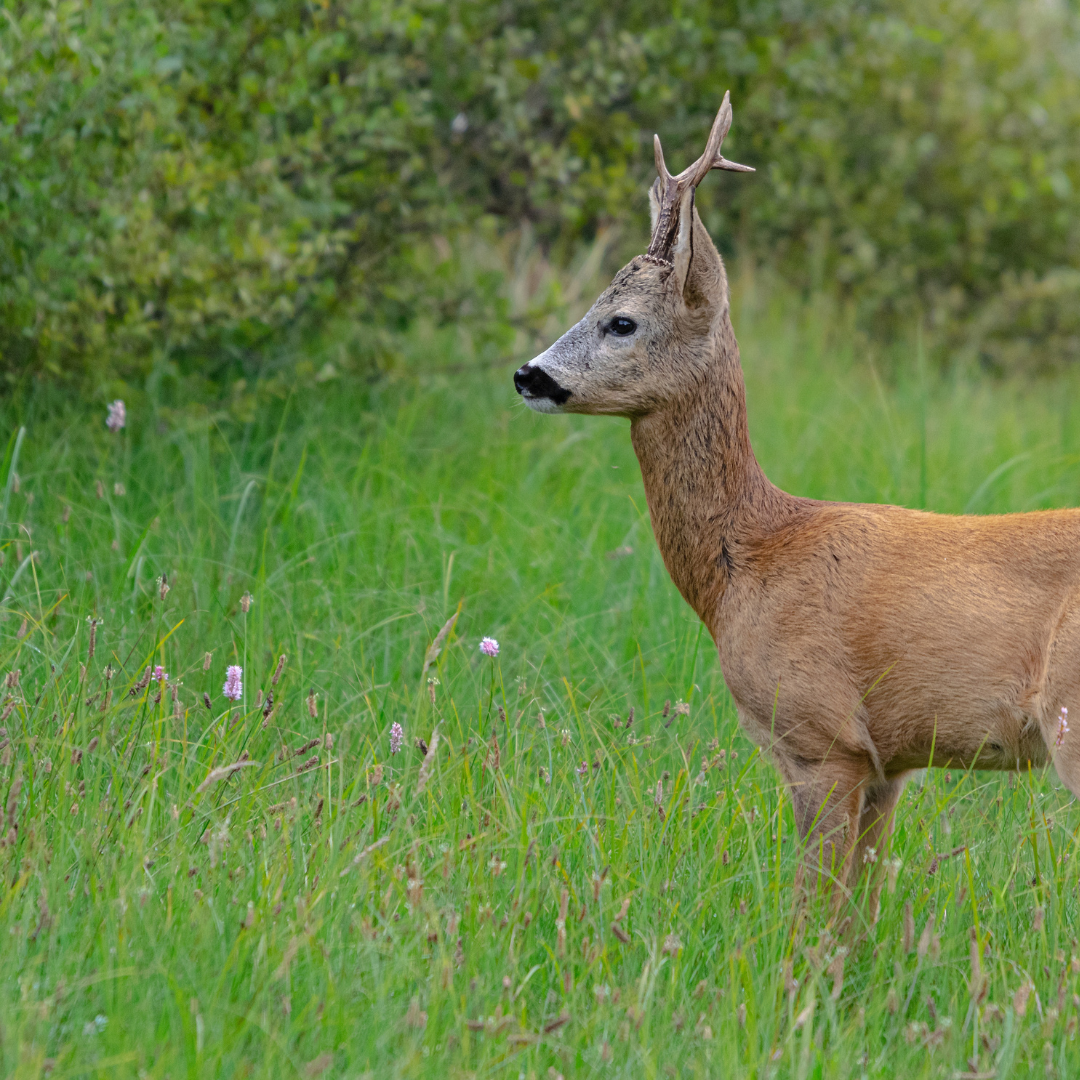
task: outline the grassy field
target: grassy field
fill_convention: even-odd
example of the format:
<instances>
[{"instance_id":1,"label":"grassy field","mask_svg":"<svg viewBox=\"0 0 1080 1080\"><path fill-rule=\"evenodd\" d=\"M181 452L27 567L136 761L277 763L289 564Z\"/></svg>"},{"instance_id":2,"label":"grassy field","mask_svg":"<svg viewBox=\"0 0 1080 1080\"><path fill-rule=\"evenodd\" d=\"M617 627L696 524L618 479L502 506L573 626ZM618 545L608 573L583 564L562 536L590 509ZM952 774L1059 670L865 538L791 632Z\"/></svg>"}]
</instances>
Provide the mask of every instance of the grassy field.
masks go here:
<instances>
[{"instance_id":1,"label":"grassy field","mask_svg":"<svg viewBox=\"0 0 1080 1080\"><path fill-rule=\"evenodd\" d=\"M795 920L791 893L797 855L790 807L771 767L739 732L709 640L670 583L653 542L625 422L534 416L515 403L507 365L362 388L331 380L264 404L249 421L132 400L125 432L106 431L103 410L37 402L2 413L9 444L3 464L2 769L0 1072L13 1077L571 1077L1075 1076L1079 1066L1078 811L1054 777L935 771L914 779L901 803L879 921L871 921L864 892L834 921L823 902ZM760 301L746 282L736 305L756 450L773 480L800 494L983 512L1080 503L1080 381L1065 379L1024 387L930 377L913 358L899 380L879 377L870 354L829 336L830 314ZM244 668L240 700L222 696L228 664ZM501 643L495 660L478 650L485 634ZM416 349L453 350L433 332Z\"/></svg>"}]
</instances>

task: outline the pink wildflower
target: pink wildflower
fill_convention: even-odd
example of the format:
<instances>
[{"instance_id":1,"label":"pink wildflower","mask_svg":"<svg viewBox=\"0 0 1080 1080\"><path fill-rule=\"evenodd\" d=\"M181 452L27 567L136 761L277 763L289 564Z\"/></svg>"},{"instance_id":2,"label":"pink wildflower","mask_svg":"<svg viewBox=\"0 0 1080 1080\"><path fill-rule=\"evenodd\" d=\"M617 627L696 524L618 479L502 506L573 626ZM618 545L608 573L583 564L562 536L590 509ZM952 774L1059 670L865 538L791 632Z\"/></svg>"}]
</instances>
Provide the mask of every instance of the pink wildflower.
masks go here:
<instances>
[{"instance_id":1,"label":"pink wildflower","mask_svg":"<svg viewBox=\"0 0 1080 1080\"><path fill-rule=\"evenodd\" d=\"M164 682L168 680L168 675L161 664L155 666L152 677L155 681Z\"/></svg>"},{"instance_id":2,"label":"pink wildflower","mask_svg":"<svg viewBox=\"0 0 1080 1080\"><path fill-rule=\"evenodd\" d=\"M491 637L484 637L481 642L479 647L481 652L488 656L493 658L498 656L500 647L498 641Z\"/></svg>"},{"instance_id":3,"label":"pink wildflower","mask_svg":"<svg viewBox=\"0 0 1080 1080\"><path fill-rule=\"evenodd\" d=\"M243 691L242 682L242 667L238 665L229 665L227 669L227 676L223 688L223 693L225 697L235 701L240 699Z\"/></svg>"},{"instance_id":4,"label":"pink wildflower","mask_svg":"<svg viewBox=\"0 0 1080 1080\"><path fill-rule=\"evenodd\" d=\"M394 722L390 730L390 749L392 754L398 753L401 749L404 738L404 733L402 727L398 722Z\"/></svg>"},{"instance_id":5,"label":"pink wildflower","mask_svg":"<svg viewBox=\"0 0 1080 1080\"><path fill-rule=\"evenodd\" d=\"M583 777L587 775L589 770L586 762L583 760L577 770L578 775Z\"/></svg>"},{"instance_id":6,"label":"pink wildflower","mask_svg":"<svg viewBox=\"0 0 1080 1080\"><path fill-rule=\"evenodd\" d=\"M1056 741L1056 748L1060 748L1063 742L1065 735L1069 733L1068 716L1068 712L1067 707L1062 706L1060 713Z\"/></svg>"},{"instance_id":7,"label":"pink wildflower","mask_svg":"<svg viewBox=\"0 0 1080 1080\"><path fill-rule=\"evenodd\" d=\"M110 431L115 432L126 427L126 410L124 400L117 399L109 404L106 425Z\"/></svg>"}]
</instances>

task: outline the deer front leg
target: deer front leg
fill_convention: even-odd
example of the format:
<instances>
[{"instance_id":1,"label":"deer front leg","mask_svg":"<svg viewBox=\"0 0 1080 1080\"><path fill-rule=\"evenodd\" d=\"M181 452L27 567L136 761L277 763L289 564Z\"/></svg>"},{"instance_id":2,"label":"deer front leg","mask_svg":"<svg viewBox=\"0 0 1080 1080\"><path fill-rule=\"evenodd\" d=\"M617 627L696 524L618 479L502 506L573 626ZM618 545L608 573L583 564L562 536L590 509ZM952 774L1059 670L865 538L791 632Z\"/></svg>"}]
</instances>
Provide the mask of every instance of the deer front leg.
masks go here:
<instances>
[{"instance_id":1,"label":"deer front leg","mask_svg":"<svg viewBox=\"0 0 1080 1080\"><path fill-rule=\"evenodd\" d=\"M813 884L815 892L824 887L826 892L832 892L835 907L846 894L846 883L859 836L867 786L870 778L863 764L848 760L809 762L787 760L782 767L790 786L796 822L804 847L804 858L797 875L796 886ZM805 881L809 870L810 882Z\"/></svg>"},{"instance_id":2,"label":"deer front leg","mask_svg":"<svg viewBox=\"0 0 1080 1080\"><path fill-rule=\"evenodd\" d=\"M882 863L887 853L894 820L895 810L906 781L906 774L883 781L878 778L867 787L859 826L858 841L852 858L857 872L872 859L877 863ZM870 909L875 923L878 916L882 875L880 867L870 866L868 870L872 877L870 900Z\"/></svg>"}]
</instances>

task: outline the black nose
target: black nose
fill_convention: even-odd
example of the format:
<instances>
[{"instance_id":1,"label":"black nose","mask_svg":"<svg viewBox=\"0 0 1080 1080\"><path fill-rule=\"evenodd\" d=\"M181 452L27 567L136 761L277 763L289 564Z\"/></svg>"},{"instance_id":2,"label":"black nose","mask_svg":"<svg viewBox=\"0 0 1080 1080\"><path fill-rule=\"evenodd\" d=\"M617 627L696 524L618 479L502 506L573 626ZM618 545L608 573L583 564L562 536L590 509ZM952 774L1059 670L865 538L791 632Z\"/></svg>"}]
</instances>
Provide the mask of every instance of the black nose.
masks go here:
<instances>
[{"instance_id":1,"label":"black nose","mask_svg":"<svg viewBox=\"0 0 1080 1080\"><path fill-rule=\"evenodd\" d=\"M535 376L538 369L526 365L519 368L514 374L514 384L516 389L519 394L523 394L530 389L535 380Z\"/></svg>"},{"instance_id":2,"label":"black nose","mask_svg":"<svg viewBox=\"0 0 1080 1080\"><path fill-rule=\"evenodd\" d=\"M514 383L518 393L531 398L549 398L559 405L563 404L571 397L571 392L563 387L540 367L527 364L517 370L514 375Z\"/></svg>"}]
</instances>

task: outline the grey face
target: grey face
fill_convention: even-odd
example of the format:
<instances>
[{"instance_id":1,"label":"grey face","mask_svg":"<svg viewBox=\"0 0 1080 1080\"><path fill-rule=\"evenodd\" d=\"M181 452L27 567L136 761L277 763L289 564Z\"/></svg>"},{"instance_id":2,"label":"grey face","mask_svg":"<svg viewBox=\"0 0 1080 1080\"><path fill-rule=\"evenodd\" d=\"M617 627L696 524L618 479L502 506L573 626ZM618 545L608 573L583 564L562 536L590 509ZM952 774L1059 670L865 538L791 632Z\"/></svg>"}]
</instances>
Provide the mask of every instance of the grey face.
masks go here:
<instances>
[{"instance_id":1,"label":"grey face","mask_svg":"<svg viewBox=\"0 0 1080 1080\"><path fill-rule=\"evenodd\" d=\"M659 347L666 336L661 327L672 324L664 316L668 291L664 284L669 272L639 258L624 267L582 320L544 352L514 372L515 387L530 408L539 412L575 412L634 416L650 411L656 404L660 358L667 351Z\"/></svg>"}]
</instances>

